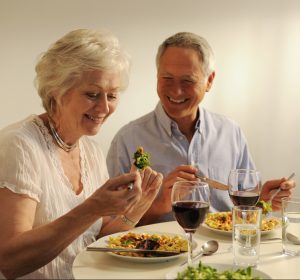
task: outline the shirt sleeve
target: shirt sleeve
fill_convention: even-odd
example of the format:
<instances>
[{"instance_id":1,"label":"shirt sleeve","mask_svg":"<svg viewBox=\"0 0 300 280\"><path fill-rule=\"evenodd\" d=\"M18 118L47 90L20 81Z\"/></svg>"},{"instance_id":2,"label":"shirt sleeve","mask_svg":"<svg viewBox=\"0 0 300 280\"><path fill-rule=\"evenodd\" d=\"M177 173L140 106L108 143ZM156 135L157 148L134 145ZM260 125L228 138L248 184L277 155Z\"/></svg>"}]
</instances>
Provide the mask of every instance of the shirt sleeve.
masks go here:
<instances>
[{"instance_id":1,"label":"shirt sleeve","mask_svg":"<svg viewBox=\"0 0 300 280\"><path fill-rule=\"evenodd\" d=\"M39 163L34 152L34 142L30 139L16 135L4 135L4 138L2 135L0 142L0 188L7 188L15 193L26 195L40 203L41 192L40 179L40 169L39 167L41 163Z\"/></svg>"},{"instance_id":2,"label":"shirt sleeve","mask_svg":"<svg viewBox=\"0 0 300 280\"><path fill-rule=\"evenodd\" d=\"M239 127L240 141L240 154L239 163L237 168L248 169L255 169L255 165L251 155L250 152L247 142L246 138L242 130Z\"/></svg>"}]
</instances>

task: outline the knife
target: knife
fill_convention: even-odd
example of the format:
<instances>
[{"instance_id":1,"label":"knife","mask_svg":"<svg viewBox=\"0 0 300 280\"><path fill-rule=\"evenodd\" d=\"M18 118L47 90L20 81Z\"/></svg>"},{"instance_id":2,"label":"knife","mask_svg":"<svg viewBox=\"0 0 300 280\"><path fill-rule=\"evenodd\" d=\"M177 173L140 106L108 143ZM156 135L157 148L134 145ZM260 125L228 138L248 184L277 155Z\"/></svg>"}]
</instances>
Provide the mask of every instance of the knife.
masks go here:
<instances>
[{"instance_id":1,"label":"knife","mask_svg":"<svg viewBox=\"0 0 300 280\"><path fill-rule=\"evenodd\" d=\"M90 246L85 249L88 251L109 252L116 252L114 253L121 252L140 253L144 253L153 255L162 256L169 256L178 255L186 252L163 251L159 250L140 249L132 248L118 248L100 247L90 247Z\"/></svg>"},{"instance_id":2,"label":"knife","mask_svg":"<svg viewBox=\"0 0 300 280\"><path fill-rule=\"evenodd\" d=\"M228 190L229 188L229 186L217 181L211 179L207 177L202 176L196 173L195 176L201 180L207 183L212 187L220 190Z\"/></svg>"}]
</instances>

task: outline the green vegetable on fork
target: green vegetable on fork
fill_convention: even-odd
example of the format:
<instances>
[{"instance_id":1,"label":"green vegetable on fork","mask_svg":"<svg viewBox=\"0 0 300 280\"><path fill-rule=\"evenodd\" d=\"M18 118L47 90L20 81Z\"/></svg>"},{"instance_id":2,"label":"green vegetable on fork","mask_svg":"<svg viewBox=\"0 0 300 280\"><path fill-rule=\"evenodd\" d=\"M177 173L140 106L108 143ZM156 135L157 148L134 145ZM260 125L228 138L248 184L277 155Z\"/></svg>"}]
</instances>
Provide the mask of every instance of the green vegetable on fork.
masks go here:
<instances>
[{"instance_id":1,"label":"green vegetable on fork","mask_svg":"<svg viewBox=\"0 0 300 280\"><path fill-rule=\"evenodd\" d=\"M272 212L272 201L275 196L280 192L281 188L279 187L271 196L269 200L267 201L260 200L256 205L257 206L261 208L262 208L262 214L268 215L267 214L270 212ZM286 179L287 181L291 179L295 176L295 174L294 172Z\"/></svg>"},{"instance_id":2,"label":"green vegetable on fork","mask_svg":"<svg viewBox=\"0 0 300 280\"><path fill-rule=\"evenodd\" d=\"M269 214L267 213L272 212L272 203L270 202L268 202L261 200L257 202L256 206L260 207L261 209L262 207L262 214Z\"/></svg>"},{"instance_id":3,"label":"green vegetable on fork","mask_svg":"<svg viewBox=\"0 0 300 280\"><path fill-rule=\"evenodd\" d=\"M143 147L138 147L135 153L134 154L134 164L137 168L142 170L146 168L148 166L150 166L150 157L149 153L145 152L144 151Z\"/></svg>"}]
</instances>

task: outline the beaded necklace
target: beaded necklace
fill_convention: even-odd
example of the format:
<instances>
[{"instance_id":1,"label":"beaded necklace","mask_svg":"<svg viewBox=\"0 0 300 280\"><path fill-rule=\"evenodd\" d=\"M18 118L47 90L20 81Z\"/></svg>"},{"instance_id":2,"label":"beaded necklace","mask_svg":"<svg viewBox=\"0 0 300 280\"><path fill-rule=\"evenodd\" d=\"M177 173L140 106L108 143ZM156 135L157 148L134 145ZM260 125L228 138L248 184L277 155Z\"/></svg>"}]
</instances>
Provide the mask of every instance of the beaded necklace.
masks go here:
<instances>
[{"instance_id":1,"label":"beaded necklace","mask_svg":"<svg viewBox=\"0 0 300 280\"><path fill-rule=\"evenodd\" d=\"M48 119L51 132L56 142L60 148L67 152L69 152L73 150L77 147L77 143L70 145L64 142L57 132L52 122L48 116Z\"/></svg>"}]
</instances>

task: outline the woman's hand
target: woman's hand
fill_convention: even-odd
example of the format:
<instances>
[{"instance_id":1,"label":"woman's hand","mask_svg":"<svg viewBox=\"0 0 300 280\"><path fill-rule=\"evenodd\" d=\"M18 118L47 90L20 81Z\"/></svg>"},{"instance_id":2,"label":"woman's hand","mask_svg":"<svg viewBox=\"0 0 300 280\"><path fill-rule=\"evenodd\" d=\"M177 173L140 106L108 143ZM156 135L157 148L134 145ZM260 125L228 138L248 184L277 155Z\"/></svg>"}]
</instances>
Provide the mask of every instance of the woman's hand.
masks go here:
<instances>
[{"instance_id":1,"label":"woman's hand","mask_svg":"<svg viewBox=\"0 0 300 280\"><path fill-rule=\"evenodd\" d=\"M139 202L125 215L134 221L140 220L142 216L149 208L152 204L159 191L160 187L161 186L163 177L162 174L155 171L151 168L150 167L146 167L145 169L139 171L141 178L142 182L141 184L142 194ZM136 172L136 167L132 166L131 170L132 172ZM133 187L133 191L134 189L136 187Z\"/></svg>"},{"instance_id":2,"label":"woman's hand","mask_svg":"<svg viewBox=\"0 0 300 280\"><path fill-rule=\"evenodd\" d=\"M142 196L142 186L141 188L142 181L139 172L136 171L126 174L110 179L87 199L91 206L92 212L100 216L106 216L121 215L126 213L132 210L137 204L140 200ZM128 190L128 185L133 182L133 188Z\"/></svg>"}]
</instances>

